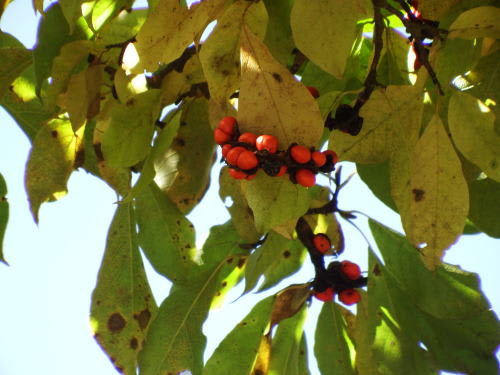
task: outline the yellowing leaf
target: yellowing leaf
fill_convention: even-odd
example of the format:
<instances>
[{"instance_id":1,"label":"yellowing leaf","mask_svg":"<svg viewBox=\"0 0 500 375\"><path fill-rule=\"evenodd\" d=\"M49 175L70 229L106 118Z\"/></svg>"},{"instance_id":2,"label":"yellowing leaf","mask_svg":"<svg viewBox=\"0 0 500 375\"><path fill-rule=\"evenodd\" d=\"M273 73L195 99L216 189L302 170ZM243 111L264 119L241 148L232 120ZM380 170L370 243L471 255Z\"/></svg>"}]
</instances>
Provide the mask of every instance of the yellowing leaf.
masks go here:
<instances>
[{"instance_id":1,"label":"yellowing leaf","mask_svg":"<svg viewBox=\"0 0 500 375\"><path fill-rule=\"evenodd\" d=\"M272 337L267 335L262 336L260 344L257 352L257 356L252 371L251 369L250 375L257 375L268 374L269 367L271 356L271 349Z\"/></svg>"},{"instance_id":2,"label":"yellowing leaf","mask_svg":"<svg viewBox=\"0 0 500 375\"><path fill-rule=\"evenodd\" d=\"M362 108L360 114L364 119L362 130L356 137L337 130L332 132L329 141L329 147L337 152L342 160L347 160L362 163L373 163L382 162L388 159L394 151L401 147L401 142L406 141L412 143L416 142L420 128L421 115L423 107L423 97L421 91L411 86L389 86L385 89L380 89L373 92L370 98Z\"/></svg>"},{"instance_id":3,"label":"yellowing leaf","mask_svg":"<svg viewBox=\"0 0 500 375\"><path fill-rule=\"evenodd\" d=\"M496 38L500 38L500 25L499 21L500 17L500 8L492 6L481 6L469 10L460 14L456 20L450 25L448 37L453 39L454 38L471 39L487 37Z\"/></svg>"},{"instance_id":4,"label":"yellowing leaf","mask_svg":"<svg viewBox=\"0 0 500 375\"><path fill-rule=\"evenodd\" d=\"M142 73L144 69L151 72L156 70L160 64L165 64L174 60L180 56L186 47L194 41L197 35L201 33L206 25L210 22L221 6L226 1L218 0L206 0L192 5L190 9L181 5L178 0L165 0L160 2L149 15L146 21L136 37L137 41L135 47L139 54L140 58L139 64L134 68L133 72L138 73Z\"/></svg>"},{"instance_id":5,"label":"yellowing leaf","mask_svg":"<svg viewBox=\"0 0 500 375\"><path fill-rule=\"evenodd\" d=\"M407 194L411 195L409 207L409 212L401 212L403 225L410 241L416 246L425 242L426 246L422 249L423 261L430 270L439 265L444 250L454 243L463 230L469 207L468 187L463 175L460 161L448 137L437 114L431 121L416 145L411 157L411 173L409 190Z\"/></svg>"},{"instance_id":6,"label":"yellowing leaf","mask_svg":"<svg viewBox=\"0 0 500 375\"><path fill-rule=\"evenodd\" d=\"M56 200L66 194L67 190L66 183L74 167L76 154L82 139L82 132L75 134L69 122L65 120L54 119L42 127L33 142L26 169L25 184L29 199L31 212L36 222L38 222L38 213L40 205L45 202L51 200Z\"/></svg>"},{"instance_id":7,"label":"yellowing leaf","mask_svg":"<svg viewBox=\"0 0 500 375\"><path fill-rule=\"evenodd\" d=\"M341 79L356 36L356 22L366 11L364 1L296 0L291 13L291 22L292 32L295 43L301 52L317 65L337 78Z\"/></svg>"},{"instance_id":8,"label":"yellowing leaf","mask_svg":"<svg viewBox=\"0 0 500 375\"><path fill-rule=\"evenodd\" d=\"M11 84L32 62L32 55L31 51L23 47L2 47L0 50L0 100L9 88Z\"/></svg>"},{"instance_id":9,"label":"yellowing leaf","mask_svg":"<svg viewBox=\"0 0 500 375\"><path fill-rule=\"evenodd\" d=\"M438 1L432 0L418 0L418 9L422 14L424 18L432 20L438 20L454 5L461 0L442 0Z\"/></svg>"},{"instance_id":10,"label":"yellowing leaf","mask_svg":"<svg viewBox=\"0 0 500 375\"><path fill-rule=\"evenodd\" d=\"M322 135L324 127L318 106L314 99L303 85L297 81L291 73L282 65L276 61L262 41L252 33L248 27L244 24L241 34L241 85L239 99L238 122L242 132L250 131L256 134L271 134L277 137L283 148L294 142L310 146L317 145Z\"/></svg>"},{"instance_id":11,"label":"yellowing leaf","mask_svg":"<svg viewBox=\"0 0 500 375\"><path fill-rule=\"evenodd\" d=\"M495 116L483 103L469 94L461 93L456 93L451 97L448 112L448 121L453 140L456 146L465 157L480 168L491 178L500 182L500 137L494 128Z\"/></svg>"}]
</instances>

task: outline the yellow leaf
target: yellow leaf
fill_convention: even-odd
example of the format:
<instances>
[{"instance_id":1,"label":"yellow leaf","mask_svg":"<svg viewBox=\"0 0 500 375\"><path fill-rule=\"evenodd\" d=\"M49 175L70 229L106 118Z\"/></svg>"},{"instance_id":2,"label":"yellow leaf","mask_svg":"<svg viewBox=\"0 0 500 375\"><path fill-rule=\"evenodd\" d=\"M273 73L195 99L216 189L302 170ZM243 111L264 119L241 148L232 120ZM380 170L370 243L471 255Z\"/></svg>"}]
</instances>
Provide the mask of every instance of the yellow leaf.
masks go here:
<instances>
[{"instance_id":1,"label":"yellow leaf","mask_svg":"<svg viewBox=\"0 0 500 375\"><path fill-rule=\"evenodd\" d=\"M77 134L74 133L70 123L66 120L54 119L42 127L34 140L28 160L25 179L25 185L28 195L30 203L30 208L35 221L38 222L38 212L41 204L47 201L56 200L65 195L67 191L67 181L73 169L77 151L82 139L83 129Z\"/></svg>"},{"instance_id":2,"label":"yellow leaf","mask_svg":"<svg viewBox=\"0 0 500 375\"><path fill-rule=\"evenodd\" d=\"M362 130L356 137L337 130L332 132L329 141L329 147L337 152L341 159L362 163L375 163L382 162L388 159L394 151L398 149L402 140L413 142L417 140L420 129L421 117L423 106L423 96L421 90L411 86L388 86L387 88L375 90L360 112L360 116L364 118Z\"/></svg>"},{"instance_id":3,"label":"yellow leaf","mask_svg":"<svg viewBox=\"0 0 500 375\"><path fill-rule=\"evenodd\" d=\"M418 9L421 13L425 19L435 20L439 20L451 7L461 0L442 0L438 1L432 0L418 0Z\"/></svg>"},{"instance_id":4,"label":"yellow leaf","mask_svg":"<svg viewBox=\"0 0 500 375\"><path fill-rule=\"evenodd\" d=\"M39 13L44 14L44 10L43 3L44 5L44 0L32 0L33 9L34 9L36 13L36 11L41 12Z\"/></svg>"},{"instance_id":5,"label":"yellow leaf","mask_svg":"<svg viewBox=\"0 0 500 375\"><path fill-rule=\"evenodd\" d=\"M425 244L422 250L423 261L429 269L435 269L440 263L444 250L454 243L463 230L469 207L468 190L467 184L464 178L460 161L447 134L439 117L435 115L417 143L411 156L410 169L411 173L409 189L407 193L410 198L409 211L401 212L402 221L409 240L415 245Z\"/></svg>"},{"instance_id":6,"label":"yellow leaf","mask_svg":"<svg viewBox=\"0 0 500 375\"><path fill-rule=\"evenodd\" d=\"M272 339L270 335L264 335L261 339L257 354L256 360L250 375L263 375L268 374L270 360L271 358L271 347Z\"/></svg>"},{"instance_id":7,"label":"yellow leaf","mask_svg":"<svg viewBox=\"0 0 500 375\"><path fill-rule=\"evenodd\" d=\"M276 61L262 41L252 33L248 27L244 24L241 34L241 83L238 114L238 123L242 132L250 131L256 134L270 134L276 136L283 148L294 142L310 146L316 146L323 133L324 126L318 106L314 99L309 92L286 68Z\"/></svg>"},{"instance_id":8,"label":"yellow leaf","mask_svg":"<svg viewBox=\"0 0 500 375\"><path fill-rule=\"evenodd\" d=\"M499 21L500 17L500 8L492 6L481 6L469 10L460 14L456 20L450 25L448 37L454 39L452 38L472 39L485 37L500 38L500 25Z\"/></svg>"}]
</instances>

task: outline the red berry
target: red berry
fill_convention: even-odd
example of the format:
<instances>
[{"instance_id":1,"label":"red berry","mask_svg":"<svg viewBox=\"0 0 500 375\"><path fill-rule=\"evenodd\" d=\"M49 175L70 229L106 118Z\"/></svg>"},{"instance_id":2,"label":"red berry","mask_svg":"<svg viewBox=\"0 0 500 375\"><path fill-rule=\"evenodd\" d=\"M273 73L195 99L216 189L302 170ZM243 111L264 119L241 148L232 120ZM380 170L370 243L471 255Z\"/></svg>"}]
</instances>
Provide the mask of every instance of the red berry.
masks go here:
<instances>
[{"instance_id":1,"label":"red berry","mask_svg":"<svg viewBox=\"0 0 500 375\"><path fill-rule=\"evenodd\" d=\"M242 152L247 151L246 149L240 146L237 146L228 151L226 158L227 163L236 166L239 156Z\"/></svg>"},{"instance_id":2,"label":"red berry","mask_svg":"<svg viewBox=\"0 0 500 375\"><path fill-rule=\"evenodd\" d=\"M247 176L247 174L241 171L231 168L229 170L230 175L234 178L237 179L245 179Z\"/></svg>"},{"instance_id":3,"label":"red berry","mask_svg":"<svg viewBox=\"0 0 500 375\"><path fill-rule=\"evenodd\" d=\"M290 153L292 159L301 164L307 163L311 158L311 154L310 150L306 147L302 145L296 145L291 148Z\"/></svg>"},{"instance_id":4,"label":"red berry","mask_svg":"<svg viewBox=\"0 0 500 375\"><path fill-rule=\"evenodd\" d=\"M239 142L241 142L249 144L253 146L255 146L256 140L257 138L255 134L248 132L241 134L238 139Z\"/></svg>"},{"instance_id":5,"label":"red berry","mask_svg":"<svg viewBox=\"0 0 500 375\"><path fill-rule=\"evenodd\" d=\"M311 155L311 157L317 167L322 167L326 162L326 157L322 152L318 151L314 151Z\"/></svg>"},{"instance_id":6,"label":"red berry","mask_svg":"<svg viewBox=\"0 0 500 375\"><path fill-rule=\"evenodd\" d=\"M222 155L225 159L227 155L227 154L232 147L230 144L224 144L222 147Z\"/></svg>"},{"instance_id":7,"label":"red berry","mask_svg":"<svg viewBox=\"0 0 500 375\"><path fill-rule=\"evenodd\" d=\"M338 156L334 151L330 150L326 150L322 153L326 156L331 155L332 163L335 164L338 162Z\"/></svg>"},{"instance_id":8,"label":"red berry","mask_svg":"<svg viewBox=\"0 0 500 375\"><path fill-rule=\"evenodd\" d=\"M334 294L334 292L332 288L328 288L321 292L315 292L314 295L316 298L324 302L327 302L333 300Z\"/></svg>"},{"instance_id":9,"label":"red berry","mask_svg":"<svg viewBox=\"0 0 500 375\"><path fill-rule=\"evenodd\" d=\"M236 123L236 119L235 118L231 116L227 116L220 120L217 127L227 134L232 135L234 134L234 128Z\"/></svg>"},{"instance_id":10,"label":"red berry","mask_svg":"<svg viewBox=\"0 0 500 375\"><path fill-rule=\"evenodd\" d=\"M340 301L344 304L347 305L352 305L357 303L361 300L361 296L357 290L353 289L347 289L342 291L340 291L338 296Z\"/></svg>"},{"instance_id":11,"label":"red berry","mask_svg":"<svg viewBox=\"0 0 500 375\"><path fill-rule=\"evenodd\" d=\"M276 177L279 177L285 174L287 170L287 166L286 165L282 165L279 171L277 175L276 173Z\"/></svg>"},{"instance_id":12,"label":"red berry","mask_svg":"<svg viewBox=\"0 0 500 375\"><path fill-rule=\"evenodd\" d=\"M226 143L230 141L232 137L232 136L228 134L221 130L221 129L218 128L214 130L214 139L217 144L221 145Z\"/></svg>"},{"instance_id":13,"label":"red berry","mask_svg":"<svg viewBox=\"0 0 500 375\"><path fill-rule=\"evenodd\" d=\"M346 260L341 262L341 271L348 279L353 280L357 280L361 275L361 271L359 266L355 263Z\"/></svg>"},{"instance_id":14,"label":"red berry","mask_svg":"<svg viewBox=\"0 0 500 375\"><path fill-rule=\"evenodd\" d=\"M318 98L320 95L319 91L314 87L312 86L306 86L306 87L314 98Z\"/></svg>"},{"instance_id":15,"label":"red berry","mask_svg":"<svg viewBox=\"0 0 500 375\"><path fill-rule=\"evenodd\" d=\"M271 153L275 153L278 149L279 143L278 139L274 136L270 135L260 135L256 140L256 146L257 150L264 150L264 149L270 152Z\"/></svg>"},{"instance_id":16,"label":"red berry","mask_svg":"<svg viewBox=\"0 0 500 375\"><path fill-rule=\"evenodd\" d=\"M295 176L296 182L305 187L311 187L315 185L315 177L314 173L307 169L300 169L296 172Z\"/></svg>"},{"instance_id":17,"label":"red berry","mask_svg":"<svg viewBox=\"0 0 500 375\"><path fill-rule=\"evenodd\" d=\"M327 235L322 233L321 233L314 235L313 240L314 247L320 252L324 254L330 250L331 248L331 243Z\"/></svg>"},{"instance_id":18,"label":"red berry","mask_svg":"<svg viewBox=\"0 0 500 375\"><path fill-rule=\"evenodd\" d=\"M247 175L247 177L245 179L249 181L255 178L256 176L256 174L251 174L253 175Z\"/></svg>"},{"instance_id":19,"label":"red berry","mask_svg":"<svg viewBox=\"0 0 500 375\"><path fill-rule=\"evenodd\" d=\"M258 159L257 158L253 152L248 150L245 150L239 154L237 161L237 166L242 169L245 170L253 169L253 168L257 167L258 163Z\"/></svg>"}]
</instances>

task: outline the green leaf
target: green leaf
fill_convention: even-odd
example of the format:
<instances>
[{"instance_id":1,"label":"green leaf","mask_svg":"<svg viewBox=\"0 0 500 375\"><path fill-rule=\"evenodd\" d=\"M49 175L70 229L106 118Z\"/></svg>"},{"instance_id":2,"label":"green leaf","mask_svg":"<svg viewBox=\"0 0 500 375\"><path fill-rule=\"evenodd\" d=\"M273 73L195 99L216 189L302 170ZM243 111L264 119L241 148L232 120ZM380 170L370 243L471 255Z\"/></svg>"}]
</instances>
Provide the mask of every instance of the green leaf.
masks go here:
<instances>
[{"instance_id":1,"label":"green leaf","mask_svg":"<svg viewBox=\"0 0 500 375\"><path fill-rule=\"evenodd\" d=\"M244 375L248 375L252 369L258 350L261 338L269 324L270 315L273 304L274 295L259 302L252 310L223 340L216 349L212 356L208 360L203 371L203 375L217 375L221 374Z\"/></svg>"},{"instance_id":2,"label":"green leaf","mask_svg":"<svg viewBox=\"0 0 500 375\"><path fill-rule=\"evenodd\" d=\"M500 181L500 149L498 146L500 143L500 135L497 134L494 128L495 117L489 108L477 99L467 94L461 93L456 93L451 97L449 106L448 119L449 125L453 140L456 146L465 157L483 170L487 176L497 181Z\"/></svg>"},{"instance_id":3,"label":"green leaf","mask_svg":"<svg viewBox=\"0 0 500 375\"><path fill-rule=\"evenodd\" d=\"M286 66L289 60L295 45L293 40L290 22L290 16L293 5L293 1L289 0L281 1L263 0L269 16L269 20L265 37L264 42L268 47L271 53L277 61Z\"/></svg>"},{"instance_id":4,"label":"green leaf","mask_svg":"<svg viewBox=\"0 0 500 375\"><path fill-rule=\"evenodd\" d=\"M166 151L162 157L155 160L156 182L162 191L166 193L173 203L185 214L192 210L199 202L207 190L210 180L210 171L215 158L215 144L213 138L213 132L210 126L208 115L208 103L206 99L202 98L188 103L183 107L180 122L180 127L170 149Z\"/></svg>"},{"instance_id":5,"label":"green leaf","mask_svg":"<svg viewBox=\"0 0 500 375\"><path fill-rule=\"evenodd\" d=\"M482 6L471 9L460 14L458 18L450 25L449 29L448 38L452 39L454 38L471 39L489 37L499 39L500 37L500 26L497 21L500 17L500 8L492 6Z\"/></svg>"},{"instance_id":6,"label":"green leaf","mask_svg":"<svg viewBox=\"0 0 500 375\"><path fill-rule=\"evenodd\" d=\"M337 152L341 159L362 163L374 163L386 161L395 151L399 150L403 141L414 143L419 137L421 113L423 108L423 99L421 91L412 86L388 86L387 88L375 90L360 111L360 116L364 118L363 126L361 132L355 137L337 130L332 131L329 141L329 147Z\"/></svg>"},{"instance_id":7,"label":"green leaf","mask_svg":"<svg viewBox=\"0 0 500 375\"><path fill-rule=\"evenodd\" d=\"M472 182L470 186L470 206L469 217L477 228L492 237L500 238L500 220L497 219L500 217L500 183L490 179L483 179Z\"/></svg>"},{"instance_id":8,"label":"green leaf","mask_svg":"<svg viewBox=\"0 0 500 375\"><path fill-rule=\"evenodd\" d=\"M3 62L0 66L0 100L8 90L11 84L32 62L32 52L22 47L0 47L0 60Z\"/></svg>"},{"instance_id":9,"label":"green leaf","mask_svg":"<svg viewBox=\"0 0 500 375\"><path fill-rule=\"evenodd\" d=\"M410 43L406 37L395 30L389 28L384 31L383 38L384 52L377 68L377 81L385 85L405 85L409 84L408 67L407 61L408 59L408 51L410 47ZM363 72L366 70L360 70Z\"/></svg>"},{"instance_id":10,"label":"green leaf","mask_svg":"<svg viewBox=\"0 0 500 375\"><path fill-rule=\"evenodd\" d=\"M238 110L238 124L241 132L252 132L256 134L271 134L277 137L282 149L293 142L295 142L309 146L317 145L323 133L324 126L317 103L306 88L282 65L276 61L262 41L250 31L248 27L244 24L241 34L241 83Z\"/></svg>"},{"instance_id":11,"label":"green leaf","mask_svg":"<svg viewBox=\"0 0 500 375\"><path fill-rule=\"evenodd\" d=\"M111 19L104 29L96 35L95 39L99 44L106 45L121 43L130 39L138 33L145 21L148 13L148 9L135 9L123 13L118 17Z\"/></svg>"},{"instance_id":12,"label":"green leaf","mask_svg":"<svg viewBox=\"0 0 500 375\"><path fill-rule=\"evenodd\" d=\"M369 187L373 194L387 206L397 212L396 206L390 193L390 174L389 163L385 162L384 163L370 164L364 164L356 163L356 169L362 181Z\"/></svg>"},{"instance_id":13,"label":"green leaf","mask_svg":"<svg viewBox=\"0 0 500 375\"><path fill-rule=\"evenodd\" d=\"M91 318L91 323L96 340L110 358L116 368L121 372L127 374L136 374L137 360L137 354L142 348L148 327L157 310L146 276L140 253L136 242L135 223L132 207L128 204L118 206L109 230L104 258L99 272L97 284L92 295Z\"/></svg>"},{"instance_id":14,"label":"green leaf","mask_svg":"<svg viewBox=\"0 0 500 375\"><path fill-rule=\"evenodd\" d=\"M114 18L121 12L125 9L131 9L134 2L134 0L97 0L94 5L92 11L92 25L95 30L99 30L103 25L111 19Z\"/></svg>"},{"instance_id":15,"label":"green leaf","mask_svg":"<svg viewBox=\"0 0 500 375\"><path fill-rule=\"evenodd\" d=\"M159 113L159 102L160 90L149 90L130 99L125 103L113 102L112 107L108 115L101 118L99 122L104 122L100 126L108 126L102 137L102 143L101 145L104 158L110 166L119 167L129 167L143 160L147 155L149 151L155 123Z\"/></svg>"},{"instance_id":16,"label":"green leaf","mask_svg":"<svg viewBox=\"0 0 500 375\"><path fill-rule=\"evenodd\" d=\"M296 0L291 13L291 26L295 43L299 49L313 62L337 78L342 78L348 57L356 36L356 21L362 18L367 11L363 2L354 2L319 0L318 1Z\"/></svg>"},{"instance_id":17,"label":"green leaf","mask_svg":"<svg viewBox=\"0 0 500 375\"><path fill-rule=\"evenodd\" d=\"M7 185L1 173L0 176L0 261L6 263L3 253L3 242L4 238L9 216L9 204L7 200Z\"/></svg>"},{"instance_id":18,"label":"green leaf","mask_svg":"<svg viewBox=\"0 0 500 375\"><path fill-rule=\"evenodd\" d=\"M259 232L264 233L275 227L288 222L296 220L306 212L309 206L310 197L306 188L292 183L284 178L269 177L263 173L259 173L253 180L240 182L247 185L243 187L249 205L253 212L256 227Z\"/></svg>"},{"instance_id":19,"label":"green leaf","mask_svg":"<svg viewBox=\"0 0 500 375\"><path fill-rule=\"evenodd\" d=\"M65 0L59 2L60 7L63 14L68 24L69 28L69 32L72 33L76 24L78 19L82 16L82 5L86 0Z\"/></svg>"},{"instance_id":20,"label":"green leaf","mask_svg":"<svg viewBox=\"0 0 500 375\"><path fill-rule=\"evenodd\" d=\"M67 191L66 185L70 175L73 170L77 151L81 143L83 134L82 132L75 134L68 120L64 120L54 119L43 126L34 140L28 159L25 176L25 186L29 197L30 207L34 219L38 224L38 214L40 206L43 202L56 200L65 195Z\"/></svg>"},{"instance_id":21,"label":"green leaf","mask_svg":"<svg viewBox=\"0 0 500 375\"><path fill-rule=\"evenodd\" d=\"M304 334L303 330L305 321L307 316L307 309L305 306L301 311L292 317L281 322L273 338L271 354L271 358L268 375L304 375L303 369L301 363L304 353L301 353L302 349L301 345L303 341Z\"/></svg>"},{"instance_id":22,"label":"green leaf","mask_svg":"<svg viewBox=\"0 0 500 375\"><path fill-rule=\"evenodd\" d=\"M153 184L139 192L136 198L136 213L139 229L138 236L139 244L156 271L176 283L182 283L186 282L189 270L195 266L194 260L195 252L195 234L193 226L169 199Z\"/></svg>"},{"instance_id":23,"label":"green leaf","mask_svg":"<svg viewBox=\"0 0 500 375\"><path fill-rule=\"evenodd\" d=\"M331 302L323 304L317 323L314 349L320 371L322 375L339 374L355 374L354 365L354 360L355 350L354 345L347 333L347 323L343 315L340 310L341 308L338 304Z\"/></svg>"}]
</instances>

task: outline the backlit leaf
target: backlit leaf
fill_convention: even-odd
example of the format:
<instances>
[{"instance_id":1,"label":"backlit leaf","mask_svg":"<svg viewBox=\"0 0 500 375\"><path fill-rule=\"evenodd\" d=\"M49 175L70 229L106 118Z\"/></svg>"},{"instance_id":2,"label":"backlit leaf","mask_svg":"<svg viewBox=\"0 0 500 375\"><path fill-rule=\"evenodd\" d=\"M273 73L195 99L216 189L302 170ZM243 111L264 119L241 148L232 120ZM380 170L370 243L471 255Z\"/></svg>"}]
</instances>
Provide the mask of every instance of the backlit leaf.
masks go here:
<instances>
[{"instance_id":1,"label":"backlit leaf","mask_svg":"<svg viewBox=\"0 0 500 375\"><path fill-rule=\"evenodd\" d=\"M270 358L271 358L271 347L272 337L269 335L263 335L258 350L256 359L252 369L249 375L257 375L268 374Z\"/></svg>"},{"instance_id":2,"label":"backlit leaf","mask_svg":"<svg viewBox=\"0 0 500 375\"><path fill-rule=\"evenodd\" d=\"M106 22L112 18L116 17L122 10L131 8L133 4L134 0L96 0L92 10L92 25L95 30L100 29Z\"/></svg>"},{"instance_id":3,"label":"backlit leaf","mask_svg":"<svg viewBox=\"0 0 500 375\"><path fill-rule=\"evenodd\" d=\"M490 179L483 179L472 182L470 186L470 208L469 217L473 222L476 227L490 236L500 238L500 220L497 219L500 217L500 183Z\"/></svg>"},{"instance_id":4,"label":"backlit leaf","mask_svg":"<svg viewBox=\"0 0 500 375\"><path fill-rule=\"evenodd\" d=\"M271 314L271 318L270 322L271 326L271 331L277 324L281 324L283 320L289 319L298 314L303 307L305 303L309 298L311 294L311 286L310 282L305 284L297 284L291 285L277 293L276 296Z\"/></svg>"},{"instance_id":5,"label":"backlit leaf","mask_svg":"<svg viewBox=\"0 0 500 375\"><path fill-rule=\"evenodd\" d=\"M7 185L1 173L0 176L0 261L6 263L3 252L3 242L8 221L9 215L9 204L7 200Z\"/></svg>"},{"instance_id":6,"label":"backlit leaf","mask_svg":"<svg viewBox=\"0 0 500 375\"><path fill-rule=\"evenodd\" d=\"M92 294L91 323L95 338L119 371L128 375L136 374L137 360L137 354L142 348L151 319L156 315L157 308L149 286L136 240L135 225L131 204L118 205L118 207L108 233L106 249L101 267L98 276L97 284Z\"/></svg>"},{"instance_id":7,"label":"backlit leaf","mask_svg":"<svg viewBox=\"0 0 500 375\"><path fill-rule=\"evenodd\" d=\"M295 142L309 146L317 145L324 128L318 106L314 99L306 88L282 65L276 61L262 41L252 33L248 27L244 25L241 32L241 85L239 97L238 123L242 132L252 132L256 134L271 134L277 137L281 145L288 145Z\"/></svg>"},{"instance_id":8,"label":"backlit leaf","mask_svg":"<svg viewBox=\"0 0 500 375\"><path fill-rule=\"evenodd\" d=\"M498 20L500 17L500 8L492 6L483 6L471 9L460 14L458 18L450 25L448 37L453 38L472 39L484 37L500 38L500 27Z\"/></svg>"},{"instance_id":9,"label":"backlit leaf","mask_svg":"<svg viewBox=\"0 0 500 375\"><path fill-rule=\"evenodd\" d=\"M65 0L59 2L62 12L69 26L70 33L72 33L74 29L75 25L77 21L82 15L82 11L81 7L85 0Z\"/></svg>"},{"instance_id":10,"label":"backlit leaf","mask_svg":"<svg viewBox=\"0 0 500 375\"><path fill-rule=\"evenodd\" d=\"M315 1L301 0L296 0L291 13L291 26L295 43L304 54L317 65L337 78L342 78L348 57L356 36L356 21L362 18L366 10L364 1L337 1L319 0Z\"/></svg>"},{"instance_id":11,"label":"backlit leaf","mask_svg":"<svg viewBox=\"0 0 500 375\"><path fill-rule=\"evenodd\" d=\"M41 128L33 142L26 169L25 184L29 199L31 211L36 223L38 220L38 214L40 206L43 202L56 200L65 195L67 191L66 183L73 169L77 151L82 140L82 132L75 134L69 121L56 119L50 121Z\"/></svg>"},{"instance_id":12,"label":"backlit leaf","mask_svg":"<svg viewBox=\"0 0 500 375\"><path fill-rule=\"evenodd\" d=\"M357 171L361 179L370 189L374 195L390 208L397 212L396 206L390 193L390 180L389 165L386 161L385 163L371 164L356 164Z\"/></svg>"},{"instance_id":13,"label":"backlit leaf","mask_svg":"<svg viewBox=\"0 0 500 375\"><path fill-rule=\"evenodd\" d=\"M500 135L497 134L494 128L495 117L491 110L476 98L464 93L455 93L450 100L448 119L450 129L453 140L456 146L465 157L483 170L487 176L497 181L500 181Z\"/></svg>"},{"instance_id":14,"label":"backlit leaf","mask_svg":"<svg viewBox=\"0 0 500 375\"><path fill-rule=\"evenodd\" d=\"M32 52L22 47L0 47L0 60L3 62L0 66L0 99L2 98L9 88L11 84L32 62Z\"/></svg>"}]
</instances>

